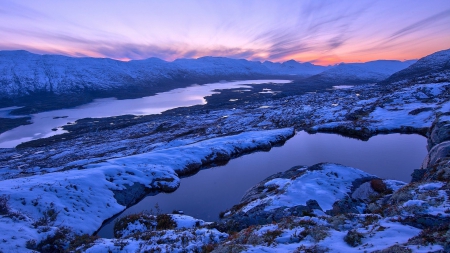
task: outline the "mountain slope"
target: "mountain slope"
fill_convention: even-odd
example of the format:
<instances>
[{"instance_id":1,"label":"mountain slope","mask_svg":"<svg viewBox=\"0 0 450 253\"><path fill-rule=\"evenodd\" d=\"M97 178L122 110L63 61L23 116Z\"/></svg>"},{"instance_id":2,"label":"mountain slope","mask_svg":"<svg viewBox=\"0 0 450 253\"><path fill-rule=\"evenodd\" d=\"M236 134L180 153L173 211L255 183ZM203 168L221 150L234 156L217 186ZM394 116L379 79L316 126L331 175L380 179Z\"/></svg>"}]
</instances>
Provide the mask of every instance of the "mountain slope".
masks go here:
<instances>
[{"instance_id":1,"label":"mountain slope","mask_svg":"<svg viewBox=\"0 0 450 253\"><path fill-rule=\"evenodd\" d=\"M195 60L179 60L172 62L168 62L155 58L126 62L109 59L95 58L77 58L58 55L39 55L30 53L26 51L0 51L0 107L6 107L16 105L24 105L28 107L14 111L20 114L66 107L71 107L89 102L96 98L106 97L133 98L151 95L156 93L187 86L193 83L202 83L218 81L225 79L267 78L276 75L259 62L223 58L205 57Z\"/></svg>"},{"instance_id":2,"label":"mountain slope","mask_svg":"<svg viewBox=\"0 0 450 253\"><path fill-rule=\"evenodd\" d=\"M386 60L379 60L363 63L342 63L306 80L310 82L315 82L335 84L357 84L378 82L388 77L392 74L409 66L415 62L414 60L400 62L402 61Z\"/></svg>"},{"instance_id":3,"label":"mountain slope","mask_svg":"<svg viewBox=\"0 0 450 253\"><path fill-rule=\"evenodd\" d=\"M275 72L273 73L259 62L249 61L242 59L233 59L222 57L202 57L197 59L178 59L173 62L173 65L178 69L186 73L186 76L196 76L200 77L211 76L229 76L230 74L234 75L247 76L261 75L276 74Z\"/></svg>"},{"instance_id":4,"label":"mountain slope","mask_svg":"<svg viewBox=\"0 0 450 253\"><path fill-rule=\"evenodd\" d=\"M308 62L304 63L300 63L294 60L290 60L282 63L276 63L268 61L266 61L262 64L272 71L281 74L288 75L309 76L318 74L330 68L331 67L325 66L315 65Z\"/></svg>"},{"instance_id":5,"label":"mountain slope","mask_svg":"<svg viewBox=\"0 0 450 253\"><path fill-rule=\"evenodd\" d=\"M407 83L411 82L418 83L422 83L439 82L450 81L450 49L442 50L427 56L420 59L415 63L405 69L395 73L381 83L383 84L396 83L394 82Z\"/></svg>"},{"instance_id":6,"label":"mountain slope","mask_svg":"<svg viewBox=\"0 0 450 253\"><path fill-rule=\"evenodd\" d=\"M90 58L76 58L57 55L38 55L23 51L4 51L0 53L0 93L2 97L18 97L28 95L37 92L47 92L57 94L76 92L90 89L97 90L111 89L120 87L133 85L137 82L145 80L151 80L154 78L164 78L170 76L172 70L169 63L160 60L123 62L110 59Z\"/></svg>"}]
</instances>

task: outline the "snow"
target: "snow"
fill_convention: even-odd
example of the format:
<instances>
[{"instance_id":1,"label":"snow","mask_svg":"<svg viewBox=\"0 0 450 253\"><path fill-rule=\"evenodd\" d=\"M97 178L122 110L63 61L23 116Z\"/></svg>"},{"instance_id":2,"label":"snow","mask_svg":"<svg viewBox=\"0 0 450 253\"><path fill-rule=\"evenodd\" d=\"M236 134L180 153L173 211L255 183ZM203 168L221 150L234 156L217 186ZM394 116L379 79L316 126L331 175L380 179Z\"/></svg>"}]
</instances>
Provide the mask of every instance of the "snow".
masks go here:
<instances>
[{"instance_id":1,"label":"snow","mask_svg":"<svg viewBox=\"0 0 450 253\"><path fill-rule=\"evenodd\" d=\"M300 63L294 60L290 60L282 63L276 63L268 61L263 62L263 65L275 73L292 75L296 75L307 76L317 74L329 68L324 66L314 65L310 63Z\"/></svg>"},{"instance_id":2,"label":"snow","mask_svg":"<svg viewBox=\"0 0 450 253\"><path fill-rule=\"evenodd\" d=\"M115 199L113 190L122 190L131 185L139 183L151 188L157 188L162 185L170 189L177 189L180 175L190 166L199 168L201 164L218 156L229 158L239 154L238 150L252 150L258 146L269 146L278 140L284 140L293 134L293 128L264 131L253 131L258 129L297 125L314 126L318 129L324 126L336 126L356 124L353 129L359 130L364 127L374 132L381 130L391 131L408 127L419 129L430 127L439 112L450 112L450 103L447 96L449 82L413 85L397 89L384 96L376 86L357 86L328 93L316 93L270 101L258 102L236 110L218 110L206 115L190 115L168 120L168 125L179 124L195 130L201 121L207 135L201 137L189 136L184 139L173 139L158 135L155 140L140 139L132 140L127 134L134 132L145 133L140 127L149 128L159 126L133 126L126 130L112 131L103 134L104 142L88 146L80 139L46 149L4 150L2 158L8 161L7 166L2 167L2 178L11 177L0 184L0 193L10 196L10 209L16 216L0 215L0 241L8 242L0 246L1 251L24 251L23 246L28 239L39 240L54 231L56 226L69 225L77 232L93 233L104 220L124 209ZM285 229L275 223L256 228L258 235L279 229L283 230L271 246L264 245L248 246L248 252L277 251L292 251L302 245L309 246L317 245L330 248L337 252L351 252L370 251L404 243L410 238L418 234L420 230L380 216L378 223L364 227L361 222L346 221L341 231L330 227L326 220L331 217L322 212L314 210L316 223L327 227L329 234L325 239L317 242L309 235L299 242L289 243L289 237L305 228ZM265 187L276 186L282 193L255 200L242 208L241 212L247 212L260 205L265 205L265 211L305 204L310 199L315 199L324 211L331 209L334 202L349 195L352 182L356 179L370 175L355 169L340 165L326 164L322 170L306 171L296 179L274 179L266 183ZM264 64L244 61L237 61L239 66L227 72L226 67L237 62L230 59L207 58L197 60L181 60L172 64L154 59L146 61L131 61L131 66L106 59L100 64L94 59L84 59L90 62L86 66L92 69L76 78L91 81L100 87L108 88L122 85L120 77L149 78L152 70L158 76L164 74L169 65L200 75L231 73L256 73L265 69ZM177 224L177 230L162 231L150 242L131 238L116 240L100 239L88 252L112 252L156 249L163 246L165 251L177 252L183 249L198 249L210 242L216 243L225 238L226 234L204 228L193 228L204 221L181 215L172 215ZM446 185L441 182L429 182L408 185L408 198L393 204L399 217L411 217L420 214L448 217L449 200ZM16 69L5 69L4 64L39 61L38 57L22 52L0 54L0 70L12 74L15 70L21 73L21 83L38 85L47 82L41 70L30 68L24 64L17 64ZM85 66L78 63L70 72L63 68L74 59L56 57L59 65L49 70L60 81L66 75L85 71ZM342 241L349 229L356 229L365 235L362 246L353 248ZM59 214L46 233L42 231L43 226L32 226L49 209L55 209ZM389 67L374 64L376 71L358 72L359 78L376 78L389 72ZM371 107L376 108L362 116L361 122L353 122L345 119L348 112ZM47 156L59 164L42 168L35 165L33 161L43 161ZM74 84L69 77L68 83L52 86L58 92L66 92ZM449 51L431 57L426 61L439 63L448 58ZM399 190L406 183L392 180L384 180L390 189ZM133 71L146 64L152 65L152 69L144 75ZM440 246L418 247L409 246L414 252L423 252L429 249L440 249ZM110 68L116 74L110 76L105 72L103 77L92 72ZM339 68L345 73L362 65L344 65ZM145 229L140 223L131 223L130 228L137 231ZM20 88L8 86L6 94L15 94ZM189 238L187 245L179 241L171 243L182 238ZM119 81L113 83L101 83L109 78ZM75 159L67 159L70 155L83 153ZM414 115L413 111L420 108L428 109ZM242 134L226 136L232 132L244 132ZM124 149L117 152L111 146ZM79 165L75 170L67 165ZM249 66L249 71L238 69ZM156 241L163 241L162 245L156 245ZM220 135L224 137L205 140ZM360 195L367 196L367 191ZM121 246L120 241L127 243Z\"/></svg>"},{"instance_id":3,"label":"snow","mask_svg":"<svg viewBox=\"0 0 450 253\"><path fill-rule=\"evenodd\" d=\"M149 234L151 240L133 239L134 238L126 239L101 239L96 241L94 245L83 252L90 252L94 253L101 252L109 253L110 252L162 252L166 253L177 252L200 252L203 246L212 243L217 243L222 241L228 237L228 234L220 232L214 229L199 228L201 229L173 230L156 231Z\"/></svg>"},{"instance_id":4,"label":"snow","mask_svg":"<svg viewBox=\"0 0 450 253\"><path fill-rule=\"evenodd\" d=\"M394 192L398 190L407 184L407 183L401 181L395 180L383 180L383 181L387 186L390 189L394 191Z\"/></svg>"},{"instance_id":5,"label":"snow","mask_svg":"<svg viewBox=\"0 0 450 253\"><path fill-rule=\"evenodd\" d=\"M190 216L177 214L171 214L172 219L176 222L177 226L177 228L193 228L197 226L198 225L204 225L205 223L203 220L197 219Z\"/></svg>"},{"instance_id":6,"label":"snow","mask_svg":"<svg viewBox=\"0 0 450 253\"><path fill-rule=\"evenodd\" d=\"M10 197L10 204L12 209L26 215L28 221L25 225L29 228L22 233L25 238L36 237L36 230L32 228L31 223L42 217L44 211L52 208L59 213L53 224L69 226L77 233L92 233L98 229L105 220L125 209L125 206L119 205L112 190L123 190L128 185L140 183L150 188L155 188L159 185L164 185L172 189L176 189L180 183L177 173L182 172L188 164L201 164L206 157L213 156L219 152L223 152L231 156L237 154L236 149L244 150L255 148L259 145L269 145L281 139L285 139L294 134L292 128L274 130L249 132L236 135L212 139L184 146L165 149L138 155L108 160L86 165L82 170L70 170L1 181L0 188L1 193ZM8 240L18 231L10 229L10 219L1 218L0 227L5 228L0 236L0 240ZM194 220L183 217L175 216L178 224L182 227L191 226Z\"/></svg>"},{"instance_id":7,"label":"snow","mask_svg":"<svg viewBox=\"0 0 450 253\"><path fill-rule=\"evenodd\" d=\"M409 200L403 204L403 207L414 206L421 206L427 202L420 200Z\"/></svg>"},{"instance_id":8,"label":"snow","mask_svg":"<svg viewBox=\"0 0 450 253\"><path fill-rule=\"evenodd\" d=\"M116 236L118 235L122 238L127 238L133 236L137 233L141 233L149 231L153 231L157 225L157 216L149 214L142 213L144 214L138 214L140 218L127 222L120 231L116 230ZM208 224L204 221L190 216L185 215L175 214L168 214L173 221L174 221L176 225L174 229L177 230L183 229L194 228Z\"/></svg>"},{"instance_id":9,"label":"snow","mask_svg":"<svg viewBox=\"0 0 450 253\"><path fill-rule=\"evenodd\" d=\"M300 205L306 205L306 201L313 197L324 211L332 209L332 206L335 201L342 198L347 195L351 187L351 183L356 179L362 177L367 177L372 175L353 168L332 164L327 164L323 166L323 170L309 171L295 180L285 188L286 193L280 196L273 197L270 201L270 206L266 207L265 210L269 210L284 206L289 207Z\"/></svg>"},{"instance_id":10,"label":"snow","mask_svg":"<svg viewBox=\"0 0 450 253\"><path fill-rule=\"evenodd\" d=\"M36 90L43 91L43 90L57 94L66 94L82 89L103 90L142 85L142 83L155 83L169 80L183 72L185 77L202 78L206 77L229 76L263 76L296 73L302 75L311 75L322 71L327 68L310 64L301 64L293 69L275 66L269 68L267 64L263 64L259 62L218 57L204 57L197 59L179 59L172 62L168 62L155 58L144 60L137 60L126 62L109 59L93 58L80 58L57 55L38 55L23 51L0 51L0 93L2 97L12 97L30 94Z\"/></svg>"},{"instance_id":11,"label":"snow","mask_svg":"<svg viewBox=\"0 0 450 253\"><path fill-rule=\"evenodd\" d=\"M426 191L439 189L443 187L445 185L441 182L431 182L433 183L423 184L418 187L420 191Z\"/></svg>"},{"instance_id":12,"label":"snow","mask_svg":"<svg viewBox=\"0 0 450 253\"><path fill-rule=\"evenodd\" d=\"M399 61L381 60L363 63L342 63L327 70L317 75L323 78L335 79L333 81L340 80L350 79L359 80L357 79L363 80L380 81L388 77L392 74L405 68L406 68L416 61L407 61L403 62Z\"/></svg>"},{"instance_id":13,"label":"snow","mask_svg":"<svg viewBox=\"0 0 450 253\"><path fill-rule=\"evenodd\" d=\"M333 229L328 230L328 236L324 239L316 242L310 235L299 242L292 241L294 233L297 235L304 230L301 226L290 229L283 229L281 235L275 239L275 243L270 246L264 245L246 245L248 248L242 252L293 252L301 246L308 247L318 246L333 252L339 252L348 253L380 250L398 244L406 243L412 237L418 235L421 230L413 227L394 222L389 221L389 219L382 219L374 226L370 226L366 228L359 228L358 231L364 235L361 246L352 247L345 242L344 238L348 231L340 231ZM266 225L258 229L253 233L261 235L261 231L268 231L276 229L276 225ZM416 250L417 248L410 248L415 252L421 252ZM434 246L433 249L440 249L440 246ZM418 248L423 250L423 246Z\"/></svg>"},{"instance_id":14,"label":"snow","mask_svg":"<svg viewBox=\"0 0 450 253\"><path fill-rule=\"evenodd\" d=\"M264 186L267 187L271 185L275 185L279 188L283 188L292 181L289 179L279 178L275 178L265 183Z\"/></svg>"},{"instance_id":15,"label":"snow","mask_svg":"<svg viewBox=\"0 0 450 253\"><path fill-rule=\"evenodd\" d=\"M336 200L341 199L349 194L353 181L359 178L373 176L357 169L336 164L324 164L322 170L307 171L302 175L292 180L279 178L268 181L264 186L277 185L284 194L276 195L269 195L262 199L258 199L251 202L244 206L240 211L247 212L255 207L263 204L266 205L264 210L267 211L282 207L291 207L301 205L305 205L308 200L313 199L317 201L319 205L324 211L332 209L332 205Z\"/></svg>"}]
</instances>

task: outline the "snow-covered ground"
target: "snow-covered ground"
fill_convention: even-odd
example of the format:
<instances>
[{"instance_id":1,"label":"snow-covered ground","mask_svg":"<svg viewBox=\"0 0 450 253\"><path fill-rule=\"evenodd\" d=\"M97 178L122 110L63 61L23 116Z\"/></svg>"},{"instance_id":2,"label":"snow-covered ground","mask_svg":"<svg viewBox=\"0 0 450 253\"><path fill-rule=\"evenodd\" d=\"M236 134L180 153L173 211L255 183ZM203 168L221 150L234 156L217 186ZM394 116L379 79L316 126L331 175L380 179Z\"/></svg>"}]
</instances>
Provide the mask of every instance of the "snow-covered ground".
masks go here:
<instances>
[{"instance_id":1,"label":"snow-covered ground","mask_svg":"<svg viewBox=\"0 0 450 253\"><path fill-rule=\"evenodd\" d=\"M119 193L130 191L130 187L142 186L135 191L134 195L144 197L149 190L174 191L179 185L179 177L177 173L193 172L202 166L211 163L227 160L244 152L248 152L263 148L268 148L291 137L294 133L292 128L275 130L247 132L241 134L212 139L176 147L160 148L152 152L86 164L79 169L69 170L17 178L1 181L0 188L1 195L5 198L5 212L0 221L0 240L6 243L1 245L2 250L9 250L17 245L17 250L24 250L27 241L34 240L39 241L60 226L66 226L76 233L93 233L100 227L103 221L125 209L125 205L129 204L134 200ZM22 231L18 237L18 230Z\"/></svg>"},{"instance_id":2,"label":"snow-covered ground","mask_svg":"<svg viewBox=\"0 0 450 253\"><path fill-rule=\"evenodd\" d=\"M450 84L447 76L438 82L379 85L362 85L323 92L254 101L244 101L238 108L231 105L237 101L230 98L228 106L206 111L200 108L186 113L168 113L150 118L132 117L122 124L120 119L105 119L101 131L89 131L95 128L96 120L79 121L73 126L74 132L54 139L43 146L26 145L19 149L0 149L0 251L9 252L56 247L68 248L68 241L87 241L81 250L93 252L162 250L172 253L190 246L191 252L215 248L216 252L235 250L251 252L297 252L330 250L336 252L356 252L386 249L409 252L448 251L449 193L448 135L446 126L450 109ZM139 223L132 223L130 229L116 239L96 239L88 236L80 238L75 234L94 232L106 220L143 196L151 190L172 191L178 187L179 176L251 151L268 148L291 137L296 129L315 131L329 131L366 138L381 132L434 133L436 126L441 129L432 141L434 149L440 148L429 160L424 170L416 174L414 183L383 181L356 169L339 165L323 164L291 171L288 177L273 178L254 189L259 195L230 209L224 216L225 223L211 224L191 218L171 216L177 223L176 228L142 231ZM212 59L203 59L196 65L192 65L193 71ZM227 228L240 228L235 233L225 234ZM222 59L216 68L221 69L227 61ZM106 64L115 64L105 59ZM200 227L191 227L194 223Z\"/></svg>"},{"instance_id":3,"label":"snow-covered ground","mask_svg":"<svg viewBox=\"0 0 450 253\"><path fill-rule=\"evenodd\" d=\"M168 215L173 222L172 227L160 232L153 232L158 225L156 216L151 214L137 214L122 218L115 226L116 239L99 239L91 243L86 252L97 252L118 251L127 249L142 252L149 249L159 249L163 252L181 252L182 247L189 252L196 252L199 248L210 249L214 252L370 252L389 249L393 252L445 252L448 248L447 227L436 229L440 222L448 222L450 217L449 186L442 182L436 181L408 184L398 181L377 179L373 176L356 169L335 164L321 164L308 167L297 167L266 180L254 187L261 192L251 192L256 200L237 205L225 214L225 219L217 223L208 223L185 215ZM249 221L245 228L235 233L221 233L215 229L227 230ZM424 218L437 219L434 225L422 223ZM432 240L426 239L428 231L433 231ZM169 236L172 241L170 246L166 245ZM423 226L429 226L429 230L423 230ZM309 204L313 200L319 205ZM298 214L293 210L304 210ZM310 209L300 209L308 205ZM209 232L209 239L204 239Z\"/></svg>"}]
</instances>

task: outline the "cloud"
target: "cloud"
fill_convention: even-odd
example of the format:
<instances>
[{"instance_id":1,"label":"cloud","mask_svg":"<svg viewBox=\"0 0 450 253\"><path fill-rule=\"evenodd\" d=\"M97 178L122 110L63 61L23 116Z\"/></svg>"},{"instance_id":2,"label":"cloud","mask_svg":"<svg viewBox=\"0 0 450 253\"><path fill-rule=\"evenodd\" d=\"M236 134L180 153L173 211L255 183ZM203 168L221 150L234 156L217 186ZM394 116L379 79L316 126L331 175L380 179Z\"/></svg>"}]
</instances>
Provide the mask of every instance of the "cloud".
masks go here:
<instances>
[{"instance_id":1,"label":"cloud","mask_svg":"<svg viewBox=\"0 0 450 253\"><path fill-rule=\"evenodd\" d=\"M370 42L365 45L363 49L357 50L350 52L354 54L359 53L367 53L380 52L393 49L402 48L407 48L413 45L417 45L419 41L430 39L426 36L416 36L416 39L412 40L400 40L409 35L427 30L441 20L450 19L450 9L448 9L443 11L405 26L403 28L399 29L392 33L388 36L377 41Z\"/></svg>"},{"instance_id":2,"label":"cloud","mask_svg":"<svg viewBox=\"0 0 450 253\"><path fill-rule=\"evenodd\" d=\"M334 50L343 46L352 36L349 28L370 6L366 4L355 6L349 9L343 5L334 2L310 1L305 4L298 15L296 25L286 27L281 23L275 26L278 28L263 32L254 37L253 42L259 44L265 45L269 60L276 60L285 59L294 55L309 52L325 52Z\"/></svg>"},{"instance_id":3,"label":"cloud","mask_svg":"<svg viewBox=\"0 0 450 253\"><path fill-rule=\"evenodd\" d=\"M225 7L207 17L212 19L210 23L193 22L201 19L203 12L193 13L194 18L188 22L163 23L143 25L147 21L146 17L139 19L118 18L118 29L110 29L111 25L102 23L102 19L98 18L99 23L86 28L89 24L83 22L83 16L72 16L57 12L47 12L42 8L43 13L7 0L0 8L0 15L5 16L4 21L13 16L19 21L16 26L3 21L0 25L0 36L4 39L0 44L0 49L25 49L38 53L56 53L74 56L89 56L119 59L141 59L156 57L166 60L173 60L177 58L196 58L204 56L218 56L256 60L282 61L293 59L313 60L323 62L329 59L341 60L350 57L356 58L355 54L375 55L383 50L410 47L414 40L401 40L400 38L428 29L434 31L432 27L450 16L450 8L441 12L406 25L382 38L377 37L377 28L385 32L390 27L382 27L368 18L377 13L385 13L392 10L385 2L360 2L316 1L286 2L282 5L258 3L243 12L235 13L231 11L225 12ZM248 13L247 17L242 18L242 13ZM411 19L403 19L401 25ZM106 13L112 9L104 8ZM425 38L418 38L422 43ZM353 30L357 27L363 31Z\"/></svg>"},{"instance_id":4,"label":"cloud","mask_svg":"<svg viewBox=\"0 0 450 253\"><path fill-rule=\"evenodd\" d=\"M7 0L3 0L1 5L0 6L0 13L2 13L2 15L6 15L33 20L38 20L45 19L49 17L43 13L27 7L23 5L13 2Z\"/></svg>"},{"instance_id":5,"label":"cloud","mask_svg":"<svg viewBox=\"0 0 450 253\"><path fill-rule=\"evenodd\" d=\"M424 19L421 20L407 26L399 30L398 30L389 36L384 43L387 43L391 41L395 40L413 33L424 29L432 25L441 20L446 19L450 19L450 9L441 12Z\"/></svg>"}]
</instances>

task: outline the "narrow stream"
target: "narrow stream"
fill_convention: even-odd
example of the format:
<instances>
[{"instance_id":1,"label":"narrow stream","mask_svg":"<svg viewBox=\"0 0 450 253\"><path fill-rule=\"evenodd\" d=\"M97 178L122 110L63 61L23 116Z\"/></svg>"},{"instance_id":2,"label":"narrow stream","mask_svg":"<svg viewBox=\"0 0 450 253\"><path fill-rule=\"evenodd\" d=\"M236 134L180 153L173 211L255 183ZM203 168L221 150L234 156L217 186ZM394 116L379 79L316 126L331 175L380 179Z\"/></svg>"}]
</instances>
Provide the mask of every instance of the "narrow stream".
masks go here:
<instances>
[{"instance_id":1,"label":"narrow stream","mask_svg":"<svg viewBox=\"0 0 450 253\"><path fill-rule=\"evenodd\" d=\"M181 179L181 186L174 192L169 194L163 193L153 196L148 196L138 203L124 211L118 218L130 214L154 210L157 203L162 213L170 213L174 210L183 210L185 214L207 221L217 221L219 213L228 209L239 202L241 198L248 189L269 176L278 172L286 170L296 165L311 165L321 162L332 162L358 168L381 178L398 180L409 182L414 169L419 169L426 154L426 138L418 135L406 135L400 134L378 135L365 142L332 134L326 134L320 133L311 135L304 132L299 132L281 147L276 147L267 152L257 152L234 159L224 166L203 170L193 176ZM112 238L115 219L104 225L98 233L99 237Z\"/></svg>"}]
</instances>

